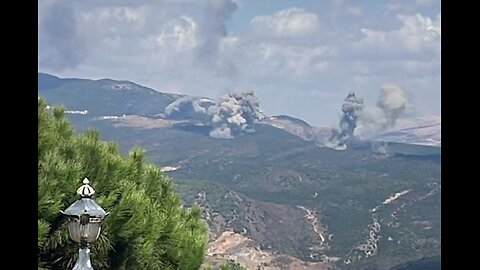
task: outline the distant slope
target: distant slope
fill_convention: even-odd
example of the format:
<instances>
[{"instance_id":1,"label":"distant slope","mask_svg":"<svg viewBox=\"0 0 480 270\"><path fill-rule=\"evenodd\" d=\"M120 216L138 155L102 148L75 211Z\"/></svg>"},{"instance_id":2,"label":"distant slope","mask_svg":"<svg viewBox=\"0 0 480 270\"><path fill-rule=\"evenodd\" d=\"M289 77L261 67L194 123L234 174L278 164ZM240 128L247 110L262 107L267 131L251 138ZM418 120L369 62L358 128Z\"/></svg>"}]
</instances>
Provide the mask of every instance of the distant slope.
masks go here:
<instances>
[{"instance_id":1,"label":"distant slope","mask_svg":"<svg viewBox=\"0 0 480 270\"><path fill-rule=\"evenodd\" d=\"M441 147L441 121L440 117L436 116L428 116L430 117L425 117L410 119L399 119L394 128L391 130L381 135L378 139L383 141L411 144L434 146Z\"/></svg>"},{"instance_id":2,"label":"distant slope","mask_svg":"<svg viewBox=\"0 0 480 270\"><path fill-rule=\"evenodd\" d=\"M441 122L440 117L434 116L427 117L423 117L407 119L399 119L394 127L379 136L375 138L367 138L364 136L362 126L358 127L355 132L356 136L364 141L385 142L400 144L408 144L424 146L441 147ZM309 141L316 141L323 145L332 135L332 128L320 127L314 127L310 125L302 120L292 117L283 115L266 117L261 123L270 125L282 129L303 139Z\"/></svg>"},{"instance_id":3,"label":"distant slope","mask_svg":"<svg viewBox=\"0 0 480 270\"><path fill-rule=\"evenodd\" d=\"M254 241L254 248L290 256L312 263L333 262L340 269L378 269L384 269L413 260L440 255L440 204L441 182L440 154L430 150L438 147L395 144L388 144L395 152L403 151L403 155L380 155L372 152L370 143L340 151L318 146L313 142L321 138L328 138L331 129L316 128L301 120L287 116L272 116L254 127L257 132L242 134L234 139L216 139L208 136L209 127L186 119L167 119L153 116L163 112L165 106L179 96L162 93L127 81L63 79L39 73L39 95L47 96L49 103L65 104L68 110L89 110L89 115L69 115L78 131L97 127L102 139L117 141L123 153L136 146L145 148L148 160L162 167L175 167L168 174L173 177L185 203L190 204L200 200L211 229L220 235L227 230L236 232ZM399 120L399 129L408 132L436 126ZM100 116L129 114L117 118ZM249 255L251 250L240 246ZM418 157L419 152L427 157ZM271 264L279 262L277 257ZM308 140L308 130L312 132Z\"/></svg>"},{"instance_id":4,"label":"distant slope","mask_svg":"<svg viewBox=\"0 0 480 270\"><path fill-rule=\"evenodd\" d=\"M117 141L125 152L133 146L140 146L146 148L149 160L162 166L174 166L180 169L168 173L178 182L185 200L191 202L196 194L204 192L208 206L207 211L211 217L210 225L221 232L228 228L243 233L257 243L264 249L290 255L305 261L319 261L325 258L340 258L339 263L355 259L350 268L343 264L339 269L360 269L357 264L362 263L383 265L380 269L387 269L395 264L439 254L440 196L440 165L438 159L420 159L401 155L393 156L377 156L368 149L352 148L342 151L319 147L281 129L266 125L257 125L257 133L243 135L231 140L214 139L205 134L187 129L172 122L168 125L150 125L144 128L127 124L130 120L126 118L90 121L89 126L99 128L103 139ZM367 238L372 221L372 210L381 205L375 217L381 225L381 236L376 256L366 258L361 248ZM305 213L314 209L319 222L315 225ZM397 193L409 191L390 204L382 204ZM319 226L325 242L316 237L313 230L314 226ZM364 256L358 262L358 256ZM410 248L416 243L415 249Z\"/></svg>"},{"instance_id":5,"label":"distant slope","mask_svg":"<svg viewBox=\"0 0 480 270\"><path fill-rule=\"evenodd\" d=\"M177 95L164 93L127 81L119 81L108 79L95 80L81 79L63 79L44 73L38 73L38 94L47 98L50 103L54 104L58 103L66 106L68 110L87 110L90 116L120 115L127 114L150 115L152 116L163 112L164 108L174 100L181 96Z\"/></svg>"},{"instance_id":6,"label":"distant slope","mask_svg":"<svg viewBox=\"0 0 480 270\"><path fill-rule=\"evenodd\" d=\"M49 89L59 87L62 83L62 79L61 79L58 77L51 75L43 73L38 73L38 89L41 90Z\"/></svg>"},{"instance_id":7,"label":"distant slope","mask_svg":"<svg viewBox=\"0 0 480 270\"><path fill-rule=\"evenodd\" d=\"M303 139L308 141L313 140L320 140L330 137L332 130L329 128L323 128L313 127L306 122L300 119L285 115L279 115L275 116L267 117L260 122L262 124L267 124L282 129Z\"/></svg>"},{"instance_id":8,"label":"distant slope","mask_svg":"<svg viewBox=\"0 0 480 270\"><path fill-rule=\"evenodd\" d=\"M165 107L181 96L176 94L165 93L127 81L119 81L108 79L94 80L70 78L60 78L46 73L38 73L38 89L39 95L44 96L53 104L57 103L66 105L67 109L75 111L88 110L89 119L96 116L106 116L137 115L152 116L163 114ZM441 125L440 117L432 116L412 119L399 119L394 127L372 141L377 141L440 147L441 143L440 129ZM321 144L326 142L332 135L332 128L320 127L314 127L300 119L285 115L269 116L260 122L279 128L308 141L315 141ZM363 140L362 129L360 125L355 132ZM191 119L191 115L185 114L177 119Z\"/></svg>"},{"instance_id":9,"label":"distant slope","mask_svg":"<svg viewBox=\"0 0 480 270\"><path fill-rule=\"evenodd\" d=\"M289 122L305 128L311 128L311 125L310 125L306 122L300 119L286 115L276 115L278 116L273 116L266 119L264 120L267 121L277 121L285 123Z\"/></svg>"}]
</instances>

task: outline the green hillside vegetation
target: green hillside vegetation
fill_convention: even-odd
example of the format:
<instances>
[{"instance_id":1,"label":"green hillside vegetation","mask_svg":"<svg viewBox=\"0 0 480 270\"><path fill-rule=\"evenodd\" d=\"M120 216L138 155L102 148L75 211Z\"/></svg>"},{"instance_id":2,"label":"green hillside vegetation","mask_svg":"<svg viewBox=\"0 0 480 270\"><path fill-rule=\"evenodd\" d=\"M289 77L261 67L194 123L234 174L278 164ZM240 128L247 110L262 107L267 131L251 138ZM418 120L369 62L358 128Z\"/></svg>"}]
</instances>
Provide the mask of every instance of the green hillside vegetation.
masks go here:
<instances>
[{"instance_id":1,"label":"green hillside vegetation","mask_svg":"<svg viewBox=\"0 0 480 270\"><path fill-rule=\"evenodd\" d=\"M88 110L88 116L94 116L117 115L130 114L141 114L154 115L163 112L164 108L178 97L178 95L164 93L127 81L118 81L107 79L96 80L82 79L62 79L51 75L39 73L38 77L39 83L39 92L43 96L47 98L50 103L55 104L64 104L68 110Z\"/></svg>"},{"instance_id":2,"label":"green hillside vegetation","mask_svg":"<svg viewBox=\"0 0 480 270\"><path fill-rule=\"evenodd\" d=\"M399 200L399 204L407 203L397 214L397 221L388 219L396 208L386 208L378 214L383 227L378 255L365 260L372 264L376 261L393 262L397 258L406 260L438 255L440 251L440 194L416 202L414 198L423 196L440 184L440 163L437 157L420 159L401 155L386 157L378 156L365 149L351 149L347 151L337 151L325 148L320 148L293 135L268 125L257 125L255 134L246 134L232 140L222 140L211 138L207 135L173 128L146 129L115 127L108 121L89 121L88 125L98 127L105 139L118 141L123 151L135 145L146 147L148 160L159 165L181 165L180 170L168 173L177 180L176 187L185 202L191 204L197 192L206 191L212 210L227 215L237 207L223 197L230 190L234 190L257 200L294 206L299 205L319 210L322 214L322 221L334 237L328 254L341 257L352 253L352 248L363 242L368 233L368 227L372 220L370 210L395 193L406 190L412 190L413 198L407 196ZM270 239L269 243L288 254L308 260L308 253L303 250L312 244L312 239L300 239L285 246L281 246L283 236L279 235L274 239ZM231 226L243 228L242 219L237 219ZM420 224L428 222L431 229L424 229ZM395 227L388 225L397 223L402 225ZM390 236L396 241L387 241ZM315 199L313 193L319 192Z\"/></svg>"},{"instance_id":3,"label":"green hillside vegetation","mask_svg":"<svg viewBox=\"0 0 480 270\"><path fill-rule=\"evenodd\" d=\"M182 206L179 195L173 190L172 180L166 176L155 166L146 162L144 151L138 148L132 149L126 157L121 155L116 144L99 140L99 133L94 130L88 130L80 134L75 133L70 123L64 116L62 107L56 107L52 110L46 110L47 103L45 99L39 97L38 104L38 256L39 269L71 269L76 261L78 250L78 244L70 240L66 224L67 220L59 211L65 209L79 197L75 192L84 177L88 177L97 193L94 198L110 214L104 221L99 239L92 247L92 261L94 269L198 269L203 262L207 240L207 226L201 219L201 210L196 207L187 208Z\"/></svg>"},{"instance_id":4,"label":"green hillside vegetation","mask_svg":"<svg viewBox=\"0 0 480 270\"><path fill-rule=\"evenodd\" d=\"M379 155L372 152L370 146L359 144L342 152L320 147L283 130L267 124L255 124L255 133L242 134L234 139L216 139L208 136L209 126L195 125L194 121L154 128L137 125L120 125L134 121L130 118L102 120L94 116L107 115L135 114L155 118L174 97L163 93L149 95L147 88L136 92L142 88L122 89L114 88L123 81L65 79L45 77L39 73L39 95L47 97L50 102L65 104L69 110L89 109L88 115L68 115L76 130L84 132L90 128L98 128L100 139L117 141L121 153L127 155L133 147L140 146L145 149L145 159L160 166L175 166L180 169L167 173L176 180L173 188L180 193L184 205L192 205L201 191L205 196L210 211L221 214L227 225L221 229L247 230L246 234L262 247L307 260L312 260L309 250L317 241L308 220L287 215L281 217L283 224L271 222L278 213L287 213L287 209L305 214L297 205L319 212L320 222L327 232L328 246L323 253L329 256L342 258L338 264L341 269L357 269L376 265L378 269L387 269L394 265L425 257L440 256L440 233L441 161L440 148L396 143L389 144L390 155ZM372 221L372 208L381 206L375 214L381 227L376 255L357 260L358 247L366 241ZM249 206L238 202L227 194L233 191L252 203L251 214ZM410 191L388 205L381 204L394 193ZM294 231L299 233L287 239L284 231ZM352 263L341 265L346 258ZM77 184L84 175L75 180ZM254 230L258 224L259 234ZM275 207L264 203L277 204ZM125 107L127 103L135 106ZM96 189L95 178L92 183Z\"/></svg>"}]
</instances>

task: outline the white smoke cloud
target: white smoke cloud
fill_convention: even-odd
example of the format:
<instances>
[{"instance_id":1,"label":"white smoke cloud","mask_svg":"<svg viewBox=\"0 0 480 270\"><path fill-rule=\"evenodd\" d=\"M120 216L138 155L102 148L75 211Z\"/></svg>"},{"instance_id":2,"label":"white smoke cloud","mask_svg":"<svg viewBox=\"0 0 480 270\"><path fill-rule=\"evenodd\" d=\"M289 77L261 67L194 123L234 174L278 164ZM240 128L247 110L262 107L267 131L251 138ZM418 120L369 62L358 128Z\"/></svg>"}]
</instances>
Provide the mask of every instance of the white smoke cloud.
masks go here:
<instances>
[{"instance_id":1,"label":"white smoke cloud","mask_svg":"<svg viewBox=\"0 0 480 270\"><path fill-rule=\"evenodd\" d=\"M377 106L382 109L388 122L389 127L393 127L397 119L401 113L405 111L407 104L407 99L404 92L399 86L395 85L387 85L382 88L380 96L378 101Z\"/></svg>"},{"instance_id":2,"label":"white smoke cloud","mask_svg":"<svg viewBox=\"0 0 480 270\"><path fill-rule=\"evenodd\" d=\"M339 108L332 105L331 99L309 95L318 90L332 96L336 95L336 89L374 88L384 81L402 81L402 86L415 89L416 115L440 114L440 49L441 31L440 0L431 5L419 7L414 4L417 0L395 1L401 8L394 11L387 11L385 1L329 1L320 8L310 5L299 6L296 11L291 5L272 5L268 7L255 7L255 1L227 0L107 0L84 1L38 0L38 69L62 77L89 78L93 79L110 78L129 80L159 90L197 96L216 96L225 89L261 89L262 95L275 97L262 102L262 108L270 114L284 114L295 115L316 126L330 125ZM322 107L322 115L314 112L314 107ZM294 103L292 89L298 90ZM372 98L366 91L364 98ZM362 66L363 71L358 71L358 65ZM431 0L418 0L424 3Z\"/></svg>"},{"instance_id":3,"label":"white smoke cloud","mask_svg":"<svg viewBox=\"0 0 480 270\"><path fill-rule=\"evenodd\" d=\"M233 138L243 132L254 132L254 122L263 119L265 116L263 112L259 107L259 101L252 91L248 91L241 93L233 93L222 96L217 102L209 99L186 96L179 98L168 105L164 110L165 114L168 118L186 118L199 120L206 124L211 126L210 136L216 138Z\"/></svg>"},{"instance_id":4,"label":"white smoke cloud","mask_svg":"<svg viewBox=\"0 0 480 270\"><path fill-rule=\"evenodd\" d=\"M208 117L207 112L208 108L216 103L210 99L202 98L197 98L188 96L184 96L177 99L168 105L164 110L166 116L172 118L191 118L208 121Z\"/></svg>"},{"instance_id":5,"label":"white smoke cloud","mask_svg":"<svg viewBox=\"0 0 480 270\"><path fill-rule=\"evenodd\" d=\"M343 115L340 122L340 129L334 131L332 136L325 146L340 150L345 150L347 143L355 139L356 135L361 134L362 139L370 139L380 135L388 129L394 126L399 116L404 112L407 107L408 102L404 92L398 85L386 85L382 87L376 106L377 107L364 107L363 99L357 98L353 92L348 95L342 107ZM376 145L371 147L378 148ZM381 147L386 148L383 144Z\"/></svg>"},{"instance_id":6,"label":"white smoke cloud","mask_svg":"<svg viewBox=\"0 0 480 270\"><path fill-rule=\"evenodd\" d=\"M367 138L371 138L378 135L389 127L389 122L385 114L381 108L377 107L368 107L364 109L358 121L359 129L362 136Z\"/></svg>"},{"instance_id":7,"label":"white smoke cloud","mask_svg":"<svg viewBox=\"0 0 480 270\"><path fill-rule=\"evenodd\" d=\"M227 126L223 125L221 126L216 128L209 133L211 137L215 138L230 139L234 138L231 131Z\"/></svg>"},{"instance_id":8,"label":"white smoke cloud","mask_svg":"<svg viewBox=\"0 0 480 270\"><path fill-rule=\"evenodd\" d=\"M371 146L372 152L373 152L377 154L384 155L388 155L388 143L386 142L371 142Z\"/></svg>"},{"instance_id":9,"label":"white smoke cloud","mask_svg":"<svg viewBox=\"0 0 480 270\"><path fill-rule=\"evenodd\" d=\"M361 128L363 137L367 138L371 138L379 135L388 129L394 126L398 118L405 110L407 106L407 99L403 90L398 85L385 85L381 90L377 103L377 107L369 107L364 109L360 115L358 120L358 124Z\"/></svg>"},{"instance_id":10,"label":"white smoke cloud","mask_svg":"<svg viewBox=\"0 0 480 270\"><path fill-rule=\"evenodd\" d=\"M214 105L208 108L208 114L211 118L212 131L210 132L210 136L216 138L233 138L242 132L254 132L254 122L263 119L265 116L259 107L259 101L252 91L248 91L248 92L228 94L220 98L220 100Z\"/></svg>"}]
</instances>

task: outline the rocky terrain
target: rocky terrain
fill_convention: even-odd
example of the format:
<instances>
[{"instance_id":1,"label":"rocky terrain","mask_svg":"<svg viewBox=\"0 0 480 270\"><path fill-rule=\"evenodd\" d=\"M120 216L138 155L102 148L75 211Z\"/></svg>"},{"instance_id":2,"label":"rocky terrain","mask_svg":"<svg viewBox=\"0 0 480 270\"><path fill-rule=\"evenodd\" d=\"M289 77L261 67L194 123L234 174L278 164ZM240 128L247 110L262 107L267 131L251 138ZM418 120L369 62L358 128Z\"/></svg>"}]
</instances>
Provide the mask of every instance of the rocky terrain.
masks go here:
<instances>
[{"instance_id":1,"label":"rocky terrain","mask_svg":"<svg viewBox=\"0 0 480 270\"><path fill-rule=\"evenodd\" d=\"M320 270L335 269L332 263L328 262L306 262L291 256L278 254L270 250L263 250L251 239L241 234L226 230L222 232L211 244L210 242L207 252L208 262L214 265L220 264L226 260L232 260L249 269L268 270L298 270L302 269L307 270Z\"/></svg>"},{"instance_id":2,"label":"rocky terrain","mask_svg":"<svg viewBox=\"0 0 480 270\"><path fill-rule=\"evenodd\" d=\"M440 150L439 119L399 119L395 126L382 136L390 139L377 141L382 148L387 141L389 151L375 151L373 143L354 145L343 152L320 146L322 140L331 136L332 129L312 127L302 120L287 116L269 116L255 124L255 130L229 139L220 139L209 136L210 128L199 119L189 119L178 113L174 118L167 118L164 109L180 96L160 92L125 81L65 79L39 74L39 95L44 95L52 104L59 103L65 104L70 118L79 132L91 127L98 129L103 140L116 141L125 155L132 147L144 147L149 162L156 164L175 181L176 187L186 205L196 204L201 206L211 231L211 236L208 254L211 260L232 259L252 269L388 269L396 265L423 258L440 256Z\"/></svg>"}]
</instances>

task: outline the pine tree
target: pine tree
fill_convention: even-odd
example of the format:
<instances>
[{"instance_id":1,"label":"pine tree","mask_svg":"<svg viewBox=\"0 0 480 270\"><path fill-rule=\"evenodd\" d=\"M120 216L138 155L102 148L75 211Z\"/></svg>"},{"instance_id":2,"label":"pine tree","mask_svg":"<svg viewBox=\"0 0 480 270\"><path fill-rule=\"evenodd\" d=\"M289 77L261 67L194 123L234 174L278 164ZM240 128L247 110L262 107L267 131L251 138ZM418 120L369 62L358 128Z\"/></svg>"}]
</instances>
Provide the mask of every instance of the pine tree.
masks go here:
<instances>
[{"instance_id":1,"label":"pine tree","mask_svg":"<svg viewBox=\"0 0 480 270\"><path fill-rule=\"evenodd\" d=\"M75 192L84 177L88 177L96 192L94 199L111 214L103 221L100 237L92 247L92 262L95 269L198 269L203 262L207 240L207 226L201 219L201 210L195 207L188 208L182 207L179 195L173 191L173 181L164 175L157 167L145 161L145 152L139 148L132 149L128 156L121 156L116 143L100 141L97 130L88 130L81 134L76 134L64 114L62 106L47 109L47 101L43 98L38 98L38 256L39 269L71 269L75 263L79 246L69 238L66 224L67 220L59 211L65 209L78 198Z\"/></svg>"}]
</instances>

